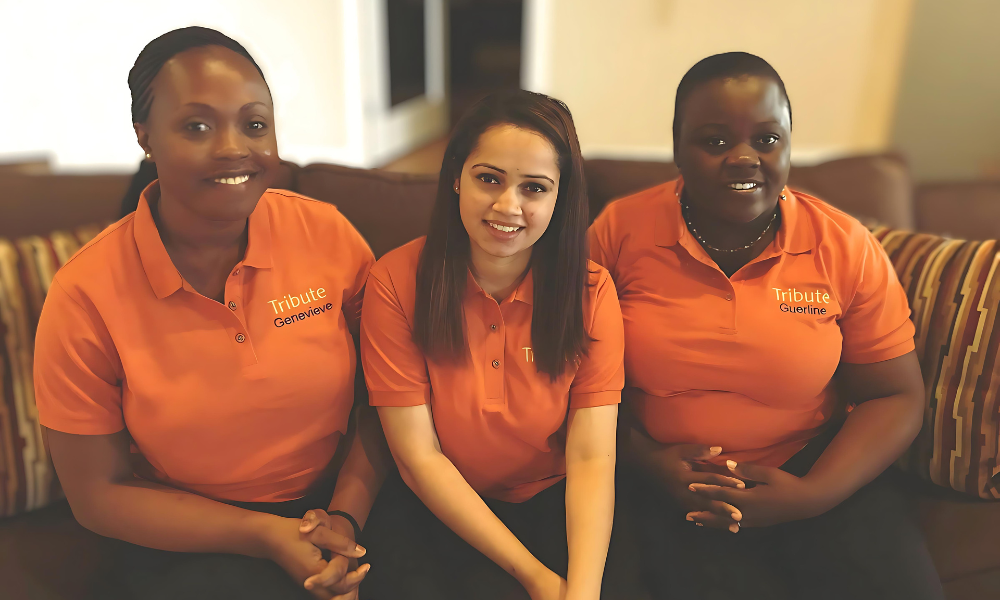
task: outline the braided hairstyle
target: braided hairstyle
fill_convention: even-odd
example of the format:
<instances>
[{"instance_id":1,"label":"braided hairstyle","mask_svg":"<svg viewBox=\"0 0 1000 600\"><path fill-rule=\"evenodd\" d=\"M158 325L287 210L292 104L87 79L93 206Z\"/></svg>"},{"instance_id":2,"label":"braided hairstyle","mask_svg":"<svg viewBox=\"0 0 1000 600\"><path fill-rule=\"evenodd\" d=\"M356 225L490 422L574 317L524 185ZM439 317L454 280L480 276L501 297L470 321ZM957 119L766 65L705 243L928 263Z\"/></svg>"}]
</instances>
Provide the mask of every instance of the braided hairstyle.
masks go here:
<instances>
[{"instance_id":1,"label":"braided hairstyle","mask_svg":"<svg viewBox=\"0 0 1000 600\"><path fill-rule=\"evenodd\" d=\"M217 30L198 26L191 26L168 32L149 42L139 54L128 76L128 83L131 93L131 114L133 123L144 123L148 118L153 99L152 83L166 62L181 52L194 48L213 45L225 47L241 55L251 62L263 79L264 75L260 67L245 48L241 44Z\"/></svg>"}]
</instances>

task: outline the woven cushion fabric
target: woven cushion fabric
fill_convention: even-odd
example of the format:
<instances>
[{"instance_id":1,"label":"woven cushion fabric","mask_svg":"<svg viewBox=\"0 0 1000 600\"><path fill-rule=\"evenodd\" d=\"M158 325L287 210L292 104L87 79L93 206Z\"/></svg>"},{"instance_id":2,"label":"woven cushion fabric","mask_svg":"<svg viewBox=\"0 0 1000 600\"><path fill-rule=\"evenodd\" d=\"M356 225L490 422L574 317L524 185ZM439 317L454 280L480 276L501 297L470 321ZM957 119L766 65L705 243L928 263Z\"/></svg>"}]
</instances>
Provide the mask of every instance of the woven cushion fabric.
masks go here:
<instances>
[{"instance_id":1,"label":"woven cushion fabric","mask_svg":"<svg viewBox=\"0 0 1000 600\"><path fill-rule=\"evenodd\" d=\"M87 241L100 232L101 226L88 226L73 232L55 232L46 237L34 236L11 242L0 237L0 517L11 516L46 506L61 495L42 435L34 400L32 373L34 333L44 298L55 272Z\"/></svg>"},{"instance_id":2,"label":"woven cushion fabric","mask_svg":"<svg viewBox=\"0 0 1000 600\"><path fill-rule=\"evenodd\" d=\"M916 329L915 342L925 383L926 397L924 423L919 436L897 464L900 468L942 486L984 499L1000 499L1000 478L997 462L1000 433L1000 321L996 318L1000 304L1000 245L996 240L982 241L953 240L932 235L877 228L873 232L886 250L907 293Z\"/></svg>"}]
</instances>

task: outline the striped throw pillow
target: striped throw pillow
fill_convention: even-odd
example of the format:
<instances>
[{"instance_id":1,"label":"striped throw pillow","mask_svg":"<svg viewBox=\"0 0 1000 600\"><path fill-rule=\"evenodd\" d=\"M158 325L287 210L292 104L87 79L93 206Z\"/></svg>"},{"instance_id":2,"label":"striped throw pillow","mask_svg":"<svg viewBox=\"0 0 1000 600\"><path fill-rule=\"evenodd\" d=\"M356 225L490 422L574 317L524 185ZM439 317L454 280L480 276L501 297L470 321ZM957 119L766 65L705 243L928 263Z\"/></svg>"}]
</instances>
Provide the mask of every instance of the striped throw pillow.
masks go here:
<instances>
[{"instance_id":1,"label":"striped throw pillow","mask_svg":"<svg viewBox=\"0 0 1000 600\"><path fill-rule=\"evenodd\" d=\"M926 395L924 422L919 436L897 464L902 469L942 486L984 499L1000 499L1000 470L997 463L1000 426L1000 323L996 316L1000 305L1000 244L996 240L982 241L953 240L931 235L879 228L872 230L887 252L908 295L916 330L915 342L923 373Z\"/></svg>"},{"instance_id":2,"label":"striped throw pillow","mask_svg":"<svg viewBox=\"0 0 1000 600\"><path fill-rule=\"evenodd\" d=\"M12 242L0 237L0 517L11 516L43 507L60 498L61 494L44 441L34 400L33 371L34 335L44 298L55 272L87 241L101 231L100 226L82 228L75 232L55 232L46 237L34 236Z\"/></svg>"}]
</instances>

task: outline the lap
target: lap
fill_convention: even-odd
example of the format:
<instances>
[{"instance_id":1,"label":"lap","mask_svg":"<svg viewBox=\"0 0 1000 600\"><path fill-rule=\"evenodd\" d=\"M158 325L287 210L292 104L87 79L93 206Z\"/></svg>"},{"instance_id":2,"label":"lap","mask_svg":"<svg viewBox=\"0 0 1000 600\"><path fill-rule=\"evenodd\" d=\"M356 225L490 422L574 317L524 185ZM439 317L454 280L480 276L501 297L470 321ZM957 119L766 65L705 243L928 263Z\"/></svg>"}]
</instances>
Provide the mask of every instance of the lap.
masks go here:
<instances>
[{"instance_id":1,"label":"lap","mask_svg":"<svg viewBox=\"0 0 1000 600\"><path fill-rule=\"evenodd\" d=\"M115 595L123 600L163 600L181 598L192 600L309 600L312 596L295 582L276 564L268 560L229 554L174 553L146 548L122 542L118 551L117 572L114 583Z\"/></svg>"},{"instance_id":2,"label":"lap","mask_svg":"<svg viewBox=\"0 0 1000 600\"><path fill-rule=\"evenodd\" d=\"M362 600L446 600L450 598L494 600L528 600L528 595L517 580L463 540L437 519L396 475L387 480L374 506L362 539L373 568L361 588ZM521 505L487 500L491 509L532 554L553 571L565 577L568 559L565 506L565 484L559 483ZM635 547L628 538L630 531L621 530L616 524L612 537L602 595L603 600L642 600L646 596L638 590L638 563L628 550Z\"/></svg>"},{"instance_id":3,"label":"lap","mask_svg":"<svg viewBox=\"0 0 1000 600\"><path fill-rule=\"evenodd\" d=\"M943 598L941 585L921 532L909 516L905 499L885 476L881 476L830 511L815 518L783 524L775 528L780 538L779 557L793 588L800 594L808 593L810 598L831 598L938 600Z\"/></svg>"},{"instance_id":4,"label":"lap","mask_svg":"<svg viewBox=\"0 0 1000 600\"><path fill-rule=\"evenodd\" d=\"M901 598L941 600L941 586L919 530L909 519L901 497L884 477L880 477L837 507L819 517L766 528L745 529L737 533L697 527L684 520L684 513L669 499L636 476L622 491L637 514L644 577L658 598L741 598L816 598Z\"/></svg>"}]
</instances>

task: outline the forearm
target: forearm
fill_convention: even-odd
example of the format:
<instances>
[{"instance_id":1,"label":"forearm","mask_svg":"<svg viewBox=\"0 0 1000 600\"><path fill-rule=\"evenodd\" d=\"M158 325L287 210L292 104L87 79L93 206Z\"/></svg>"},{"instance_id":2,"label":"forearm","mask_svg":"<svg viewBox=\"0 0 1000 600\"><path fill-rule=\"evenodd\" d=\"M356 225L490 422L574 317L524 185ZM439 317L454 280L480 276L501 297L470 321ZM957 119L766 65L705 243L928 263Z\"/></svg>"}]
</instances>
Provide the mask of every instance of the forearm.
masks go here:
<instances>
[{"instance_id":1,"label":"forearm","mask_svg":"<svg viewBox=\"0 0 1000 600\"><path fill-rule=\"evenodd\" d=\"M574 599L590 599L597 600L600 596L601 584L613 523L615 499L615 455L567 463L566 504L567 524L567 538L569 558L567 577L567 597Z\"/></svg>"},{"instance_id":2,"label":"forearm","mask_svg":"<svg viewBox=\"0 0 1000 600\"><path fill-rule=\"evenodd\" d=\"M507 528L472 488L449 459L439 451L400 464L400 474L406 483L423 502L442 522L463 539L521 582L539 569L544 567Z\"/></svg>"},{"instance_id":3,"label":"forearm","mask_svg":"<svg viewBox=\"0 0 1000 600\"><path fill-rule=\"evenodd\" d=\"M914 398L912 394L898 394L869 400L858 405L852 410L841 429L805 477L816 489L821 491L820 508L824 512L844 501L860 488L873 480L895 461L913 441L920 429L922 420L922 398Z\"/></svg>"},{"instance_id":4,"label":"forearm","mask_svg":"<svg viewBox=\"0 0 1000 600\"><path fill-rule=\"evenodd\" d=\"M276 517L239 508L186 492L147 481L134 478L123 482L94 485L93 489L72 499L71 504L75 516L83 526L101 535L156 549L180 552L203 552L240 554L258 557L267 557L264 530Z\"/></svg>"},{"instance_id":5,"label":"forearm","mask_svg":"<svg viewBox=\"0 0 1000 600\"><path fill-rule=\"evenodd\" d=\"M357 414L358 424L347 456L338 476L335 490L329 506L330 511L338 510L350 514L363 529L378 492L385 478L391 459L377 416L370 407L361 407Z\"/></svg>"}]
</instances>

